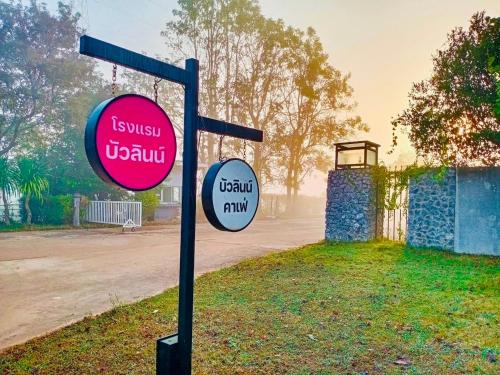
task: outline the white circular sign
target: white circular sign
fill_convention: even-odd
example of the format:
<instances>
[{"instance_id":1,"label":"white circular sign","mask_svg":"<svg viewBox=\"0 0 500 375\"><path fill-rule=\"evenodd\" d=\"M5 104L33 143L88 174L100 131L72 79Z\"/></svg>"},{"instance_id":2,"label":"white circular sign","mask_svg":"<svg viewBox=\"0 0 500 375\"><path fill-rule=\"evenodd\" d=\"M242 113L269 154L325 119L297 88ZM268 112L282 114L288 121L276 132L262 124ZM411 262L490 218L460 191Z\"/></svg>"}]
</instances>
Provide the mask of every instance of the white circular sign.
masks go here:
<instances>
[{"instance_id":1,"label":"white circular sign","mask_svg":"<svg viewBox=\"0 0 500 375\"><path fill-rule=\"evenodd\" d=\"M236 232L246 228L252 221L257 211L259 200L259 188L257 179L255 174L251 167L244 161L240 159L231 159L213 164L209 169L203 183L202 192L202 202L204 211L210 223L218 229Z\"/></svg>"}]
</instances>

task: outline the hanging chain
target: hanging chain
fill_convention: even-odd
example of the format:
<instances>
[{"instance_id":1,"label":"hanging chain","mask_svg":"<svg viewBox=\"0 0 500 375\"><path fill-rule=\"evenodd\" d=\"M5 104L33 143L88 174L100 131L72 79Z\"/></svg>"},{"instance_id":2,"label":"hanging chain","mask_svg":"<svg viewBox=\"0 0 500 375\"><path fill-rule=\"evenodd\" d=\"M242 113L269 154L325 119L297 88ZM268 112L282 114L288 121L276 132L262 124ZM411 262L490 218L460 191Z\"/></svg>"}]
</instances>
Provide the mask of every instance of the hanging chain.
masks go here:
<instances>
[{"instance_id":1,"label":"hanging chain","mask_svg":"<svg viewBox=\"0 0 500 375\"><path fill-rule=\"evenodd\" d=\"M153 84L154 92L154 100L157 104L158 102L158 87L159 81L160 83L162 79L155 78L154 81L154 86Z\"/></svg>"},{"instance_id":2,"label":"hanging chain","mask_svg":"<svg viewBox=\"0 0 500 375\"><path fill-rule=\"evenodd\" d=\"M201 130L198 131L198 136L197 151L197 155L199 155L200 146L202 139L202 135L203 131Z\"/></svg>"},{"instance_id":3,"label":"hanging chain","mask_svg":"<svg viewBox=\"0 0 500 375\"><path fill-rule=\"evenodd\" d=\"M243 143L243 160L247 161L246 160L246 147L247 149L246 138Z\"/></svg>"},{"instance_id":4,"label":"hanging chain","mask_svg":"<svg viewBox=\"0 0 500 375\"><path fill-rule=\"evenodd\" d=\"M222 145L224 136L222 134L219 139L218 155L219 161L222 161L223 160L222 151Z\"/></svg>"},{"instance_id":5,"label":"hanging chain","mask_svg":"<svg viewBox=\"0 0 500 375\"><path fill-rule=\"evenodd\" d=\"M117 70L117 65L115 64L113 64L112 73L112 84L111 89L112 87L112 95L115 96L116 94L117 86L116 82Z\"/></svg>"},{"instance_id":6,"label":"hanging chain","mask_svg":"<svg viewBox=\"0 0 500 375\"><path fill-rule=\"evenodd\" d=\"M202 142L202 135L203 131L202 130L198 130L198 134L197 151L197 155L199 155L201 142ZM198 116L201 120L203 123L203 117L200 117L198 112Z\"/></svg>"}]
</instances>

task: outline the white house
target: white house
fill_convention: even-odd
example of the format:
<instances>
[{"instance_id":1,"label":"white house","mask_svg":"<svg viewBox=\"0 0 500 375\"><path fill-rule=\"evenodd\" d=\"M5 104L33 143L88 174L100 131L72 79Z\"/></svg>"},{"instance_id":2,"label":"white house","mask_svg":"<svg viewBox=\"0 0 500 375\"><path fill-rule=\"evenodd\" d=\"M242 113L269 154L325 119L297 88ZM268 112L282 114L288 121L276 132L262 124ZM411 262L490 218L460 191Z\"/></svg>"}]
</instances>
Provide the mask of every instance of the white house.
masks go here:
<instances>
[{"instance_id":1,"label":"white house","mask_svg":"<svg viewBox=\"0 0 500 375\"><path fill-rule=\"evenodd\" d=\"M155 209L154 220L171 220L180 217L181 209L182 185L182 161L177 160L169 175L160 185L160 191L159 195L160 201L160 205ZM201 193L201 187L206 170L206 166L203 164L198 164L198 193Z\"/></svg>"},{"instance_id":2,"label":"white house","mask_svg":"<svg viewBox=\"0 0 500 375\"><path fill-rule=\"evenodd\" d=\"M21 209L19 201L20 197L20 193L14 192L16 193L7 196L7 200L9 208L10 217L11 221L16 222L21 222ZM2 192L0 190L0 222L4 222L4 209Z\"/></svg>"},{"instance_id":3,"label":"white house","mask_svg":"<svg viewBox=\"0 0 500 375\"><path fill-rule=\"evenodd\" d=\"M154 220L171 220L180 217L182 181L182 161L176 161L168 177L161 183L159 196L160 200L160 205L155 209Z\"/></svg>"}]
</instances>

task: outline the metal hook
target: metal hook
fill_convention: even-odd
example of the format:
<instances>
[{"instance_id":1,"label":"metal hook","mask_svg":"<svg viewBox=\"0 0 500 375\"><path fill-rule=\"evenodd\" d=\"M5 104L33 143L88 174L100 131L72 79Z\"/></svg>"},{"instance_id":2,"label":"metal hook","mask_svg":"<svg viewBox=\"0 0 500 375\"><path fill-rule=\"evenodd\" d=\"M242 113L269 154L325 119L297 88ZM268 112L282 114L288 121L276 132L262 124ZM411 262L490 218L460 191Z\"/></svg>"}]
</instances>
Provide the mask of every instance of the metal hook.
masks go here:
<instances>
[{"instance_id":1,"label":"metal hook","mask_svg":"<svg viewBox=\"0 0 500 375\"><path fill-rule=\"evenodd\" d=\"M116 94L117 86L116 82L117 72L117 65L115 64L113 64L112 73L112 87L111 85L112 91L112 95L115 96Z\"/></svg>"},{"instance_id":2,"label":"metal hook","mask_svg":"<svg viewBox=\"0 0 500 375\"><path fill-rule=\"evenodd\" d=\"M154 92L154 99L155 103L158 103L158 84L163 80L160 78L155 78L154 81L154 86L153 84Z\"/></svg>"},{"instance_id":3,"label":"metal hook","mask_svg":"<svg viewBox=\"0 0 500 375\"><path fill-rule=\"evenodd\" d=\"M222 150L222 145L224 136L222 134L219 139L219 140L218 157L219 161L223 161Z\"/></svg>"}]
</instances>

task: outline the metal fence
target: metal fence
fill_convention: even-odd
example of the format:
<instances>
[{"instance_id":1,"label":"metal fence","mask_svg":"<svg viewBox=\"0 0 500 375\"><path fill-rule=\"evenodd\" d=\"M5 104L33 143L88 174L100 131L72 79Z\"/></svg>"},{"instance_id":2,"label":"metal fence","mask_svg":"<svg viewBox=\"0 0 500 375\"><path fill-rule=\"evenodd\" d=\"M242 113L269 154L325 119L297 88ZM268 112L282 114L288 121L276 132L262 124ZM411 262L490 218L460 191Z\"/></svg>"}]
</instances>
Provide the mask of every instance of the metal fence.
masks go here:
<instances>
[{"instance_id":1,"label":"metal fence","mask_svg":"<svg viewBox=\"0 0 500 375\"><path fill-rule=\"evenodd\" d=\"M20 222L21 220L21 206L17 203L12 203L10 204L9 205L9 214L11 221L16 222ZM4 205L0 203L0 223L4 223Z\"/></svg>"},{"instance_id":2,"label":"metal fence","mask_svg":"<svg viewBox=\"0 0 500 375\"><path fill-rule=\"evenodd\" d=\"M118 201L90 201L86 210L86 219L88 222L120 225L124 228L134 228L142 226L142 202Z\"/></svg>"},{"instance_id":3,"label":"metal fence","mask_svg":"<svg viewBox=\"0 0 500 375\"><path fill-rule=\"evenodd\" d=\"M379 235L383 238L401 242L406 240L408 215L408 176L404 172L403 168L396 168L391 170L387 170L381 199L378 199L377 212L377 227L380 228Z\"/></svg>"}]
</instances>

